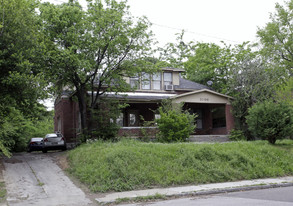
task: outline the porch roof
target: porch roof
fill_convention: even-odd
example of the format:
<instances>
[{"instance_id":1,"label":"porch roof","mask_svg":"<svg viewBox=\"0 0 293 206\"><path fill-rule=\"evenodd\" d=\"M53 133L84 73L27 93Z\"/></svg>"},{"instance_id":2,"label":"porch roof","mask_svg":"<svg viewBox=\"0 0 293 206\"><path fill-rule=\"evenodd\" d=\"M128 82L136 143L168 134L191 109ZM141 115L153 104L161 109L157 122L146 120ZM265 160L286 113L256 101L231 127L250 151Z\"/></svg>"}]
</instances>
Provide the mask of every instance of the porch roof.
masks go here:
<instances>
[{"instance_id":1,"label":"porch roof","mask_svg":"<svg viewBox=\"0 0 293 206\"><path fill-rule=\"evenodd\" d=\"M170 98L176 95L176 94L157 93L156 93L138 92L125 92L121 93L116 93L118 94L113 93L109 93L105 94L107 97L121 99L126 99L132 101L141 101L145 102L154 101L159 101L165 99Z\"/></svg>"},{"instance_id":2,"label":"porch roof","mask_svg":"<svg viewBox=\"0 0 293 206\"><path fill-rule=\"evenodd\" d=\"M234 98L233 97L226 95L207 89L200 89L202 90L198 90L190 92L189 92L171 97L172 101L175 103L185 102L188 103L202 103L221 104L230 104L230 100Z\"/></svg>"}]
</instances>

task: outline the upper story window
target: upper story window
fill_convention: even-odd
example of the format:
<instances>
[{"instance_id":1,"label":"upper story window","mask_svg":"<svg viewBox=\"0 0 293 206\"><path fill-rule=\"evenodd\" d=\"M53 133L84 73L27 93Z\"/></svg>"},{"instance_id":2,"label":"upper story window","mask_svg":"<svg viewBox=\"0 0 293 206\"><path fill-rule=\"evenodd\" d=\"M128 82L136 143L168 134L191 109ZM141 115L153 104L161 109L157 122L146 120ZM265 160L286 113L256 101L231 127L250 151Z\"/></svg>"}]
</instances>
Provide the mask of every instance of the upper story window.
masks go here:
<instances>
[{"instance_id":1,"label":"upper story window","mask_svg":"<svg viewBox=\"0 0 293 206\"><path fill-rule=\"evenodd\" d=\"M139 89L140 88L139 85L139 77L131 77L130 80L130 84L131 88L135 88Z\"/></svg>"},{"instance_id":2,"label":"upper story window","mask_svg":"<svg viewBox=\"0 0 293 206\"><path fill-rule=\"evenodd\" d=\"M172 73L170 72L164 72L164 77L163 75L164 79L164 85L172 85Z\"/></svg>"},{"instance_id":3,"label":"upper story window","mask_svg":"<svg viewBox=\"0 0 293 206\"><path fill-rule=\"evenodd\" d=\"M150 81L151 83L150 78L150 74L144 73L143 72L141 79L142 83L141 86L142 84L142 89L145 90L150 90L151 88L151 86Z\"/></svg>"},{"instance_id":4,"label":"upper story window","mask_svg":"<svg viewBox=\"0 0 293 206\"><path fill-rule=\"evenodd\" d=\"M161 73L155 73L157 74L153 74L152 79L152 89L155 90L161 90Z\"/></svg>"}]
</instances>

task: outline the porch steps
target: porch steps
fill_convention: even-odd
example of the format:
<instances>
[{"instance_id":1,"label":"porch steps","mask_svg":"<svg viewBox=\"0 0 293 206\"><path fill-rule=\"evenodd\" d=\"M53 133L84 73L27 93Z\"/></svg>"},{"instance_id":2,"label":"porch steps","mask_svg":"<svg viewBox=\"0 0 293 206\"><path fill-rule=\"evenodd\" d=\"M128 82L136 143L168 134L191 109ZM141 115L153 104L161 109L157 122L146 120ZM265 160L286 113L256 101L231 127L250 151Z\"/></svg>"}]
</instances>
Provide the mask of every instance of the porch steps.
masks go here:
<instances>
[{"instance_id":1,"label":"porch steps","mask_svg":"<svg viewBox=\"0 0 293 206\"><path fill-rule=\"evenodd\" d=\"M229 135L191 135L189 139L187 139L191 142L226 142L230 141L229 139Z\"/></svg>"}]
</instances>

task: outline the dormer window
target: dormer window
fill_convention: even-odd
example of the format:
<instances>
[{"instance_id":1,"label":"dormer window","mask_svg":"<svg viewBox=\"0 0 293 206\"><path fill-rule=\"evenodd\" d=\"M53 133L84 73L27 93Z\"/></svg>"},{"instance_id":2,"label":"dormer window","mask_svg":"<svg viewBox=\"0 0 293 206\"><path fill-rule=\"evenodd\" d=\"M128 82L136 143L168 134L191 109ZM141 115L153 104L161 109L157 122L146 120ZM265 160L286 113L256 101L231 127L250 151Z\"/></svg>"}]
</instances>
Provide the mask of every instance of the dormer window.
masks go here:
<instances>
[{"instance_id":1,"label":"dormer window","mask_svg":"<svg viewBox=\"0 0 293 206\"><path fill-rule=\"evenodd\" d=\"M150 78L150 74L144 73L143 72L141 79L142 77L142 89L145 90L150 90L151 88L151 86L150 81L151 83Z\"/></svg>"},{"instance_id":2,"label":"dormer window","mask_svg":"<svg viewBox=\"0 0 293 206\"><path fill-rule=\"evenodd\" d=\"M167 85L172 85L172 73L170 72L164 72L164 77L163 75L164 79L164 83L165 87Z\"/></svg>"},{"instance_id":3,"label":"dormer window","mask_svg":"<svg viewBox=\"0 0 293 206\"><path fill-rule=\"evenodd\" d=\"M153 74L152 83L152 89L155 90L161 90L161 73L155 73L157 74Z\"/></svg>"}]
</instances>

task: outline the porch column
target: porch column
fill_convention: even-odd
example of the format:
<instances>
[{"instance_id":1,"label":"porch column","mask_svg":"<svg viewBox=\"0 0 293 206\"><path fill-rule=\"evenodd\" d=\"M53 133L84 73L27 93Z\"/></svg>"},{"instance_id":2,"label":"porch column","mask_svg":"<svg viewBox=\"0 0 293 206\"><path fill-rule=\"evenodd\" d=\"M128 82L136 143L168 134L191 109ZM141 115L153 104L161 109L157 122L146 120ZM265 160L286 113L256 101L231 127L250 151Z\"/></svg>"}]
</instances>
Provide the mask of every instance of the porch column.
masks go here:
<instances>
[{"instance_id":1,"label":"porch column","mask_svg":"<svg viewBox=\"0 0 293 206\"><path fill-rule=\"evenodd\" d=\"M232 106L230 104L226 104L225 107L226 123L227 134L229 134L232 129L234 129L235 125L234 122L234 118L232 114Z\"/></svg>"}]
</instances>

